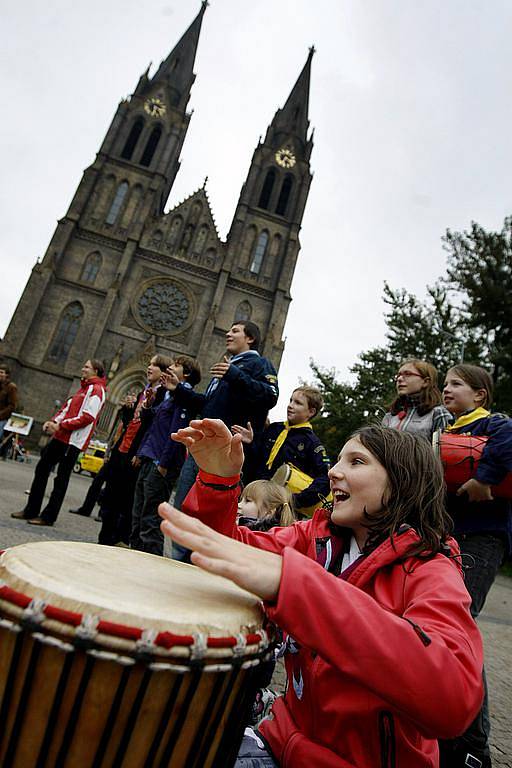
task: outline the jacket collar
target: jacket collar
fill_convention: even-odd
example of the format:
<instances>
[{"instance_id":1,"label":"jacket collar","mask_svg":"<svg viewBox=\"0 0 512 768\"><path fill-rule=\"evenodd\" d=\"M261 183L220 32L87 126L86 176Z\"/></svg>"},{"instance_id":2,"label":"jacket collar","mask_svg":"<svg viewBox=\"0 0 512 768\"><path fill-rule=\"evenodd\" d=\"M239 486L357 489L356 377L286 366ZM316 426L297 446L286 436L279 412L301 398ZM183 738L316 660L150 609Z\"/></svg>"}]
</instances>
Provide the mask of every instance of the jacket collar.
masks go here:
<instances>
[{"instance_id":1,"label":"jacket collar","mask_svg":"<svg viewBox=\"0 0 512 768\"><path fill-rule=\"evenodd\" d=\"M355 586L362 588L369 582L376 572L385 567L393 564L407 556L407 552L411 549L420 541L420 537L412 527L404 524L396 534L384 541L369 554L356 561L351 568L347 580ZM447 550L446 554L455 560L460 571L462 572L459 547L455 539L449 537L447 544ZM327 515L324 516L319 533L330 532ZM342 529L341 538L349 542L351 535L350 529ZM331 533L332 538L337 538Z\"/></svg>"}]
</instances>

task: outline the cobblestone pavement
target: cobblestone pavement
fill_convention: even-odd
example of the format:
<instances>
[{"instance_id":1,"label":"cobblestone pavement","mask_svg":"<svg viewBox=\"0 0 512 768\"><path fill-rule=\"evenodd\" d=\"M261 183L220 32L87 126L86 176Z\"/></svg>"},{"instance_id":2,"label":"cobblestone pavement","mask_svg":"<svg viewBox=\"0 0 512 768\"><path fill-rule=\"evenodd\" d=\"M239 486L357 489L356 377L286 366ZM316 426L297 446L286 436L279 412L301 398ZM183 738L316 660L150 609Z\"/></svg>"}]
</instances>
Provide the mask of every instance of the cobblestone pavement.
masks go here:
<instances>
[{"instance_id":1,"label":"cobblestone pavement","mask_svg":"<svg viewBox=\"0 0 512 768\"><path fill-rule=\"evenodd\" d=\"M484 640L486 655L486 666L490 695L490 710L492 726L491 744L494 768L512 768L512 579L499 575L490 593L484 609L479 619L479 624ZM10 512L22 509L26 499L23 491L30 487L35 462L28 464L0 461L0 549L31 541L54 540L96 541L100 525L92 519L69 514L67 509L78 507L84 498L91 480L84 475L72 475L61 513L54 527L36 528L10 518ZM281 669L276 680L280 688L284 683L284 677Z\"/></svg>"}]
</instances>

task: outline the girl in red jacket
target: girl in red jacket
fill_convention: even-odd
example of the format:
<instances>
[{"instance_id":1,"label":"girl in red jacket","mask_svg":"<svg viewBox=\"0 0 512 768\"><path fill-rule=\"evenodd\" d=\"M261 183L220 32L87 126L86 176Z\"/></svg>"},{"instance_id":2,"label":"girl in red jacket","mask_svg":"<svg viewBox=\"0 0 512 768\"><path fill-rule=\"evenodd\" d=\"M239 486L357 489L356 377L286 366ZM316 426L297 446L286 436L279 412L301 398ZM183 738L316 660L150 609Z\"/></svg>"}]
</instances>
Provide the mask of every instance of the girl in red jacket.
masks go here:
<instances>
[{"instance_id":1,"label":"girl in red jacket","mask_svg":"<svg viewBox=\"0 0 512 768\"><path fill-rule=\"evenodd\" d=\"M160 506L163 532L193 552L192 562L210 572L222 575L261 597L269 617L284 630L287 640L286 663L289 683L286 694L275 701L272 718L261 723L258 733L244 739L237 766L314 766L318 768L438 767L437 739L461 734L477 713L482 699L482 649L480 635L469 611L470 600L460 573L457 544L448 536L449 524L443 505L443 472L428 443L408 433L377 427L361 428L343 447L337 464L329 471L333 508L318 510L312 519L263 533L236 526L238 485L243 456L239 435L233 436L219 420L203 419L178 432L175 438L189 448L201 470L184 504L184 515L165 504Z\"/></svg>"}]
</instances>

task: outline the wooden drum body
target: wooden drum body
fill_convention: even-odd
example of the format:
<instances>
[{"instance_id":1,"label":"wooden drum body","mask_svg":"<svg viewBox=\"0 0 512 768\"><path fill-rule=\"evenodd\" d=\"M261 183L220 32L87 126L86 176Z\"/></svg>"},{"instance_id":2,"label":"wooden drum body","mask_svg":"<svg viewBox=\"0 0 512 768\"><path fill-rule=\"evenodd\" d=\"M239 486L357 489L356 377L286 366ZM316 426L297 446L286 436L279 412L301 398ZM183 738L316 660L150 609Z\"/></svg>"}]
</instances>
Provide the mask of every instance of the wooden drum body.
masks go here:
<instances>
[{"instance_id":1,"label":"wooden drum body","mask_svg":"<svg viewBox=\"0 0 512 768\"><path fill-rule=\"evenodd\" d=\"M454 492L475 475L483 451L488 439L486 436L478 436L436 432L433 437L433 445L435 453L440 457L444 470L446 483L448 491ZM492 495L497 497L512 498L512 473L509 473L501 483L492 487Z\"/></svg>"},{"instance_id":2,"label":"wooden drum body","mask_svg":"<svg viewBox=\"0 0 512 768\"><path fill-rule=\"evenodd\" d=\"M260 662L268 657L270 651L260 600L225 580L188 565L126 549L68 542L45 542L18 546L4 552L0 559L0 764L4 768L153 768L207 768L228 768L235 760L254 696L255 676Z\"/></svg>"}]
</instances>

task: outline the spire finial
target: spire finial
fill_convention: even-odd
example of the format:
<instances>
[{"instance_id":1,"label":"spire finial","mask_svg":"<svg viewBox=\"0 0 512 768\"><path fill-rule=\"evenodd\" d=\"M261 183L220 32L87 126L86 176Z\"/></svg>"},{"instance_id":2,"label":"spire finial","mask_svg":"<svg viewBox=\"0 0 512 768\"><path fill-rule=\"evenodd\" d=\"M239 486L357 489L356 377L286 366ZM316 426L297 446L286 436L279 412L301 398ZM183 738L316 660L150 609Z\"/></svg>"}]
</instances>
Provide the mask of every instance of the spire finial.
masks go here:
<instances>
[{"instance_id":1,"label":"spire finial","mask_svg":"<svg viewBox=\"0 0 512 768\"><path fill-rule=\"evenodd\" d=\"M206 189L206 185L208 181L208 175L206 175L204 180L202 189L204 190ZM207 2L207 0L204 1Z\"/></svg>"}]
</instances>

